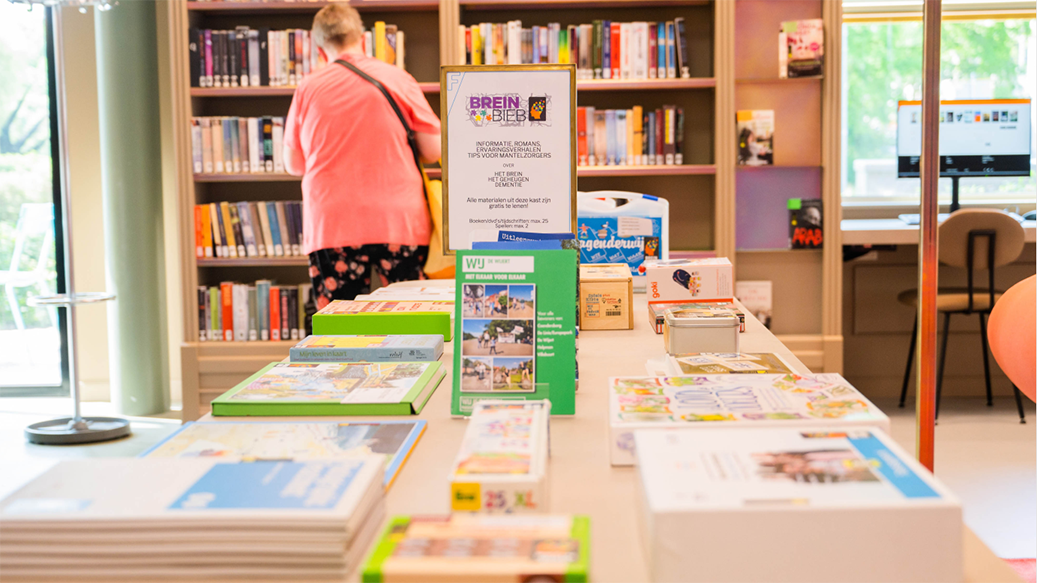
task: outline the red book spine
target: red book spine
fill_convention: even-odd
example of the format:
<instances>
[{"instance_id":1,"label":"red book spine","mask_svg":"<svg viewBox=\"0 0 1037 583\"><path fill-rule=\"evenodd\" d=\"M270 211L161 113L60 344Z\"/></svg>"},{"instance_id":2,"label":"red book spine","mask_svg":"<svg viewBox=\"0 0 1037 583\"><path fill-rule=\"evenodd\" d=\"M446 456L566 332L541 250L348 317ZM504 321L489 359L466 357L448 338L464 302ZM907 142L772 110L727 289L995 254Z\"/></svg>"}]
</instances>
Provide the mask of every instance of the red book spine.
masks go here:
<instances>
[{"instance_id":1,"label":"red book spine","mask_svg":"<svg viewBox=\"0 0 1037 583\"><path fill-rule=\"evenodd\" d=\"M204 258L204 248L203 223L202 219L201 208L199 205L194 205L194 212L195 237L196 249L196 258Z\"/></svg>"},{"instance_id":2,"label":"red book spine","mask_svg":"<svg viewBox=\"0 0 1037 583\"><path fill-rule=\"evenodd\" d=\"M577 107L577 125L578 147L578 165L583 166L588 164L588 150L586 124L586 107Z\"/></svg>"},{"instance_id":3,"label":"red book spine","mask_svg":"<svg viewBox=\"0 0 1037 583\"><path fill-rule=\"evenodd\" d=\"M665 125L664 120L664 113L662 109L656 109L656 131L655 135L656 141L656 164L661 166L664 162L664 129Z\"/></svg>"},{"instance_id":4,"label":"red book spine","mask_svg":"<svg viewBox=\"0 0 1037 583\"><path fill-rule=\"evenodd\" d=\"M287 341L290 337L289 316L289 289L285 288L284 293L280 293L281 308L280 313L281 318L280 322L281 330L281 338Z\"/></svg>"},{"instance_id":5,"label":"red book spine","mask_svg":"<svg viewBox=\"0 0 1037 583\"><path fill-rule=\"evenodd\" d=\"M233 284L230 282L221 282L220 287L221 291L222 317L222 327L225 341L234 341L233 316Z\"/></svg>"},{"instance_id":6,"label":"red book spine","mask_svg":"<svg viewBox=\"0 0 1037 583\"><path fill-rule=\"evenodd\" d=\"M657 26L654 22L650 22L648 26L649 42L649 48L648 61L649 65L648 70L648 75L650 79L657 78L658 49L657 44Z\"/></svg>"},{"instance_id":7,"label":"red book spine","mask_svg":"<svg viewBox=\"0 0 1037 583\"><path fill-rule=\"evenodd\" d=\"M620 79L620 68L622 56L621 53L621 22L611 22L611 56L610 63L612 71L612 79Z\"/></svg>"},{"instance_id":8,"label":"red book spine","mask_svg":"<svg viewBox=\"0 0 1037 583\"><path fill-rule=\"evenodd\" d=\"M280 287L271 285L269 295L269 305L270 321L269 325L270 333L270 339L274 341L281 340L281 314Z\"/></svg>"}]
</instances>

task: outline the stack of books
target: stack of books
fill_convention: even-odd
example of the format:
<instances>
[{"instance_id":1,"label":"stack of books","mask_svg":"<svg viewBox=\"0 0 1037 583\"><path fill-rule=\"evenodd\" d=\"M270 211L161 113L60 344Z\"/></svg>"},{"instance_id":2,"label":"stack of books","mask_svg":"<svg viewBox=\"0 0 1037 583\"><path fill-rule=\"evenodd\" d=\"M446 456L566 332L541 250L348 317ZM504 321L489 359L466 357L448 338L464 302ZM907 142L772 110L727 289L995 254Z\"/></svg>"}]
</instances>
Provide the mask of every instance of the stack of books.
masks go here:
<instances>
[{"instance_id":1,"label":"stack of books","mask_svg":"<svg viewBox=\"0 0 1037 583\"><path fill-rule=\"evenodd\" d=\"M459 49L465 57L465 64L475 65L556 63L577 65L577 79L661 79L690 78L684 18L663 22L616 22L595 19L591 24L569 25L563 28L558 22L524 29L520 20L503 23L482 23L468 27L461 25L459 32Z\"/></svg>"},{"instance_id":2,"label":"stack of books","mask_svg":"<svg viewBox=\"0 0 1037 583\"><path fill-rule=\"evenodd\" d=\"M5 577L62 580L86 578L99 580L179 578L219 579L223 576L312 580L344 577L356 568L384 518L384 456L366 456L358 458L329 460L228 462L205 459L119 458L63 461L0 503L4 526L0 538L0 559Z\"/></svg>"},{"instance_id":3,"label":"stack of books","mask_svg":"<svg viewBox=\"0 0 1037 583\"><path fill-rule=\"evenodd\" d=\"M788 427L741 429L715 427L701 430L636 431L635 436L643 544L652 581L713 582L771 581L829 582L836 581L879 581L949 582L962 580L962 505L947 488L882 431L872 428L831 425L807 429Z\"/></svg>"},{"instance_id":4,"label":"stack of books","mask_svg":"<svg viewBox=\"0 0 1037 583\"><path fill-rule=\"evenodd\" d=\"M219 174L262 173L284 173L283 148L284 117L192 117L192 163L194 173Z\"/></svg>"},{"instance_id":5,"label":"stack of books","mask_svg":"<svg viewBox=\"0 0 1037 583\"><path fill-rule=\"evenodd\" d=\"M268 28L253 29L247 26L237 26L234 30L189 29L188 45L191 87L204 88L271 87L294 87L310 76L328 64L320 57L310 31L305 29L272 30ZM395 25L379 21L375 23L373 29L363 32L363 47L367 55L404 68L404 33Z\"/></svg>"},{"instance_id":6,"label":"stack of books","mask_svg":"<svg viewBox=\"0 0 1037 583\"><path fill-rule=\"evenodd\" d=\"M258 257L302 256L303 236L302 202L298 201L264 201L250 202L245 201L235 203L225 202L194 205L196 258L235 258Z\"/></svg>"},{"instance_id":7,"label":"stack of books","mask_svg":"<svg viewBox=\"0 0 1037 583\"><path fill-rule=\"evenodd\" d=\"M224 281L218 286L199 286L198 294L199 341L275 341L298 340L310 334L306 316L306 305L310 300L312 285L308 283L295 286L276 286L269 280L259 280L252 285Z\"/></svg>"},{"instance_id":8,"label":"stack of books","mask_svg":"<svg viewBox=\"0 0 1037 583\"><path fill-rule=\"evenodd\" d=\"M622 110L602 110L589 107L577 107L578 166L622 165L683 165L684 135L684 108L668 105L652 111L646 111L640 106Z\"/></svg>"}]
</instances>

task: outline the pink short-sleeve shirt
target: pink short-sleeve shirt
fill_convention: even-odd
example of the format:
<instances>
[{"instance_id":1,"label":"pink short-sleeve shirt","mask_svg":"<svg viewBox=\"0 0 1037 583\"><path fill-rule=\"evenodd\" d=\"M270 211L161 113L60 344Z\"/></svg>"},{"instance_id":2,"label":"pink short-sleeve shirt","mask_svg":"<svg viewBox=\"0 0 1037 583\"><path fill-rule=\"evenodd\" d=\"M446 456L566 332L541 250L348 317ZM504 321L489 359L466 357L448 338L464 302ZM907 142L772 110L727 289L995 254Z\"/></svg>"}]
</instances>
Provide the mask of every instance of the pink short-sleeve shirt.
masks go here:
<instances>
[{"instance_id":1,"label":"pink short-sleeve shirt","mask_svg":"<svg viewBox=\"0 0 1037 583\"><path fill-rule=\"evenodd\" d=\"M286 120L284 139L288 146L302 153L305 159L305 172L302 182L304 229L303 252L310 253L322 249L369 244L428 245L431 231L430 219L418 171L402 125L386 99L371 83L341 65L330 64L303 82L296 91ZM440 123L413 77L402 69L360 54L349 54L341 56L384 85L393 97L413 130L422 133L439 133Z\"/></svg>"}]
</instances>

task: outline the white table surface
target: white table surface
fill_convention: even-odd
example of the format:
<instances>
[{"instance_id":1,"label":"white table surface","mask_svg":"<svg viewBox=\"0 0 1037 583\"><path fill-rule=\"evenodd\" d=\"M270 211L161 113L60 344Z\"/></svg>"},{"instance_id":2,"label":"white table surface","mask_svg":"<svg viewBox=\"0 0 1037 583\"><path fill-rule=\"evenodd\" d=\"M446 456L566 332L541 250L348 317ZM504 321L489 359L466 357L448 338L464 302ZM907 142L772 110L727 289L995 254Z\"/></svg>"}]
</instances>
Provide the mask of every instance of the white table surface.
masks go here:
<instances>
[{"instance_id":1,"label":"white table surface","mask_svg":"<svg viewBox=\"0 0 1037 583\"><path fill-rule=\"evenodd\" d=\"M919 225L910 225L897 218L893 219L845 219L841 221L842 239L842 245L917 245L919 241ZM1026 242L1030 243L1037 242L1037 221L1022 221Z\"/></svg>"},{"instance_id":2,"label":"white table surface","mask_svg":"<svg viewBox=\"0 0 1037 583\"><path fill-rule=\"evenodd\" d=\"M609 463L607 377L646 374L645 362L664 353L662 336L649 327L645 294L634 294L634 331L582 331L579 338L580 386L576 398L576 416L551 418L550 513L585 514L591 516L591 580L601 582L636 582L649 580L638 532L635 467L612 467ZM449 512L449 472L463 436L466 421L449 417L452 380L449 372L418 417L429 421L426 431L387 495L388 515L419 514L444 514ZM967 582L1019 582L1013 570L996 556L966 527L964 539L964 564ZM741 351L777 353L799 371L810 372L774 335L746 310L746 332L741 335ZM278 418L249 418L257 420L332 420L336 417ZM448 342L443 361L452 364L452 344ZM360 420L365 418L349 417L342 420ZM209 414L202 420L214 420ZM358 580L357 572L349 580Z\"/></svg>"}]
</instances>

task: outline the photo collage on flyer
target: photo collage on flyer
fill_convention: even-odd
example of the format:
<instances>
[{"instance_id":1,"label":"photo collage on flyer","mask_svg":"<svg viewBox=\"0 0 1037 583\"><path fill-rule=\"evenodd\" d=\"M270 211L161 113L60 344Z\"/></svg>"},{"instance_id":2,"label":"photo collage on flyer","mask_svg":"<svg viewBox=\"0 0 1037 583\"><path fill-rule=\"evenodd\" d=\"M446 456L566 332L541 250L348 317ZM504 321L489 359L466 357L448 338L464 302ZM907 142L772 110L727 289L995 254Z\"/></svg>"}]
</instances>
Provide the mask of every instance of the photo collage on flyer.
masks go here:
<instances>
[{"instance_id":1,"label":"photo collage on flyer","mask_svg":"<svg viewBox=\"0 0 1037 583\"><path fill-rule=\"evenodd\" d=\"M500 393L526 393L535 391L535 352L536 284L463 284L461 356L462 369L461 392Z\"/></svg>"}]
</instances>

